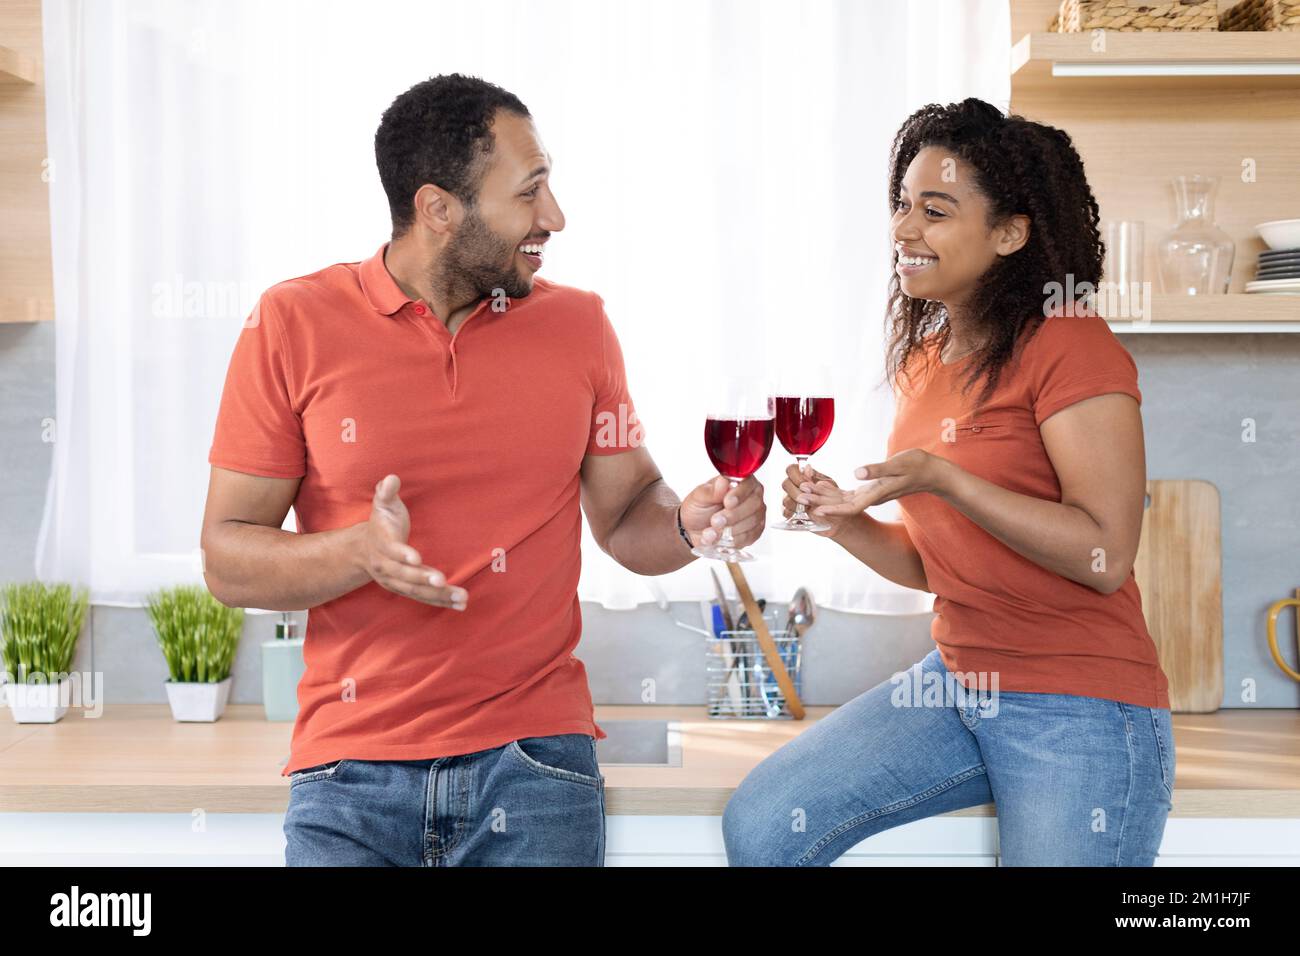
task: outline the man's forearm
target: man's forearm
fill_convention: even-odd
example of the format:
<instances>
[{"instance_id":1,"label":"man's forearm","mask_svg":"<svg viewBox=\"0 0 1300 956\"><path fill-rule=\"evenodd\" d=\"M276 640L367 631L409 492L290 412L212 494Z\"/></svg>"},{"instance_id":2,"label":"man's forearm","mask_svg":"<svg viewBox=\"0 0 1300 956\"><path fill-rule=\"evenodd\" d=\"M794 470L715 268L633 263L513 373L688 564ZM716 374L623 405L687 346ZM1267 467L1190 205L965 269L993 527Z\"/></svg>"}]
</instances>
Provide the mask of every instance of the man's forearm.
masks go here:
<instances>
[{"instance_id":1,"label":"man's forearm","mask_svg":"<svg viewBox=\"0 0 1300 956\"><path fill-rule=\"evenodd\" d=\"M903 586L929 592L929 587L922 561L902 522L882 522L870 517L865 513L846 522L832 539L859 560L887 579Z\"/></svg>"},{"instance_id":2,"label":"man's forearm","mask_svg":"<svg viewBox=\"0 0 1300 956\"><path fill-rule=\"evenodd\" d=\"M281 610L296 610L314 607L356 589L372 580L363 563L366 523L316 533L298 534L247 522L223 521L210 528L202 543L205 580L211 592L223 605Z\"/></svg>"},{"instance_id":3,"label":"man's forearm","mask_svg":"<svg viewBox=\"0 0 1300 956\"><path fill-rule=\"evenodd\" d=\"M662 575L676 570L697 559L678 533L676 517L680 499L661 478L645 488L629 507L610 535L607 544L607 552L624 567L642 575Z\"/></svg>"}]
</instances>

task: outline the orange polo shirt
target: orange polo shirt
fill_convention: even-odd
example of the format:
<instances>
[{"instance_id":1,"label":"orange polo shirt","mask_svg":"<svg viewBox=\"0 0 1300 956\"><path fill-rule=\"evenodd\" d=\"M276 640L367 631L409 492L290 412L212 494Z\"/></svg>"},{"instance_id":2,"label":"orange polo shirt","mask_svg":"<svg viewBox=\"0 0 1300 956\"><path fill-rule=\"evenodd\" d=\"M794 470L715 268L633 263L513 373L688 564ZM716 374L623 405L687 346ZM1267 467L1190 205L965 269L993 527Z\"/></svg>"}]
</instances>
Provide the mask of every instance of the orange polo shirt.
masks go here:
<instances>
[{"instance_id":1,"label":"orange polo shirt","mask_svg":"<svg viewBox=\"0 0 1300 956\"><path fill-rule=\"evenodd\" d=\"M570 733L607 736L596 724L584 666L573 654L580 637L580 469L584 456L624 452L645 439L627 388L620 346L598 295L535 278L532 294L518 300L485 298L454 334L421 303L407 298L383 264L387 242L368 261L336 264L267 289L233 349L208 460L212 465L255 475L302 479L293 507L300 534L342 528L368 519L376 482L394 472L411 518L410 543L427 563L470 594L466 611L433 607L388 591L374 581L309 610L291 754L282 774L337 759L406 760L470 753L523 737Z\"/></svg>"},{"instance_id":2,"label":"orange polo shirt","mask_svg":"<svg viewBox=\"0 0 1300 956\"><path fill-rule=\"evenodd\" d=\"M998 689L1093 696L1150 707L1169 708L1168 683L1143 617L1139 591L1132 571L1120 589L1108 595L1049 571L1011 549L939 497L926 493L899 498L904 524L921 557L934 598L932 636L949 671L998 673ZM915 447L950 460L967 471L1015 493L1060 502L1060 484L1043 444L1038 426L1053 413L1092 396L1120 392L1141 400L1135 363L1102 317L1068 307L1046 319L1007 366L978 420L970 417L982 379L963 397L959 391L968 358L946 366L937 360L935 336L929 336L924 354L908 364L914 378L895 389L896 414L887 454Z\"/></svg>"}]
</instances>

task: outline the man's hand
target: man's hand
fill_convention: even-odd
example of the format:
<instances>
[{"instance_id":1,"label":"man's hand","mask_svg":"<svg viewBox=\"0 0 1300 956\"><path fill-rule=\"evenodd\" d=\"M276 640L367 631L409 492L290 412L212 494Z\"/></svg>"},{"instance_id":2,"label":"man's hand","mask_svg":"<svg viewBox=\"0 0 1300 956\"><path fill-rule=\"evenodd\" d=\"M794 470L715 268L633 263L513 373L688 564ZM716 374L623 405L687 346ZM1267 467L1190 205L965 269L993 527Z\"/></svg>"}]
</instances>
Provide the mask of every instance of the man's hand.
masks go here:
<instances>
[{"instance_id":1,"label":"man's hand","mask_svg":"<svg viewBox=\"0 0 1300 956\"><path fill-rule=\"evenodd\" d=\"M374 581L387 590L435 606L464 611L468 597L464 588L448 586L443 573L422 563L419 552L407 543L410 532L410 518L408 510L398 495L400 480L397 475L389 474L376 485L371 514L365 530L363 565Z\"/></svg>"},{"instance_id":2,"label":"man's hand","mask_svg":"<svg viewBox=\"0 0 1300 956\"><path fill-rule=\"evenodd\" d=\"M682 525L696 544L712 545L717 542L724 527L731 526L734 546L739 549L751 544L760 537L766 525L766 507L763 500L763 487L752 475L731 490L729 478L718 476L693 489L681 503Z\"/></svg>"}]
</instances>

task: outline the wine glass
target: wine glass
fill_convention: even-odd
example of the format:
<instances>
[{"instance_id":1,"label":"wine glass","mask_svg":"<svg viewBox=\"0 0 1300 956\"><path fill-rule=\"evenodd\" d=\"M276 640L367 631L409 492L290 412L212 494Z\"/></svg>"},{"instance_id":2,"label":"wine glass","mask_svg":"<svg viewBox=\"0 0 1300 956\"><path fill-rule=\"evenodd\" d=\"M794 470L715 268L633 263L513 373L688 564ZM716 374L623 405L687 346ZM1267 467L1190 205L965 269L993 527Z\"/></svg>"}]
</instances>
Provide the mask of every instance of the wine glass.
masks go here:
<instances>
[{"instance_id":1,"label":"wine glass","mask_svg":"<svg viewBox=\"0 0 1300 956\"><path fill-rule=\"evenodd\" d=\"M785 366L782 371L775 400L775 431L783 447L796 458L801 475L808 458L823 446L830 434L834 419L834 400L829 367L797 362ZM805 506L801 501L790 518L772 522L769 526L777 529L795 531L827 531L832 526L807 514Z\"/></svg>"},{"instance_id":2,"label":"wine glass","mask_svg":"<svg viewBox=\"0 0 1300 956\"><path fill-rule=\"evenodd\" d=\"M768 384L763 378L754 376L728 376L713 385L715 393L706 410L704 437L707 454L718 472L729 479L731 489L758 470L769 455L774 439L774 405ZM754 555L735 547L731 526L727 524L715 546L703 545L691 550L697 556L729 562L754 561Z\"/></svg>"}]
</instances>

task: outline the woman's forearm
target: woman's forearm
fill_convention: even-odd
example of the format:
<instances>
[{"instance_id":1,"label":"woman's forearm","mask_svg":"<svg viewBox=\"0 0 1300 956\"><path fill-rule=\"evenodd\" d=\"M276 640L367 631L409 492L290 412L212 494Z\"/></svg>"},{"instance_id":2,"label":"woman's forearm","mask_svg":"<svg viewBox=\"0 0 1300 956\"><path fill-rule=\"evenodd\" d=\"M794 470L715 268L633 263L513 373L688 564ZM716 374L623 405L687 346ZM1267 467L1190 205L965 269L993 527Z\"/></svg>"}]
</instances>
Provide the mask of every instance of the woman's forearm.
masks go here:
<instances>
[{"instance_id":1,"label":"woman's forearm","mask_svg":"<svg viewBox=\"0 0 1300 956\"><path fill-rule=\"evenodd\" d=\"M863 513L856 517L845 520L838 531L830 537L856 558L887 579L903 586L929 592L929 587L922 561L902 522L881 522Z\"/></svg>"},{"instance_id":2,"label":"woman's forearm","mask_svg":"<svg viewBox=\"0 0 1300 956\"><path fill-rule=\"evenodd\" d=\"M1039 565L1064 577L1104 593L1110 593L1124 583L1131 568L1132 558L1124 553L1090 514L1076 506L1016 493L988 481L944 460L941 475L934 493L1011 549Z\"/></svg>"}]
</instances>

